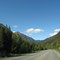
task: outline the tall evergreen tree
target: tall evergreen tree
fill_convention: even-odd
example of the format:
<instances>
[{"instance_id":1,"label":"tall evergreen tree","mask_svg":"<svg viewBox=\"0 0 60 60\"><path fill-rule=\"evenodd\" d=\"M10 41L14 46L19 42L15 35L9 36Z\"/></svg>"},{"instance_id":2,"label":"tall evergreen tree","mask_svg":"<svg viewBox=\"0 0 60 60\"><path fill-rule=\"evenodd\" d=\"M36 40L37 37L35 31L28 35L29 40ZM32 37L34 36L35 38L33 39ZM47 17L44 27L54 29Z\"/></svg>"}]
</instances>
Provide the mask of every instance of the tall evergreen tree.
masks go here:
<instances>
[{"instance_id":1,"label":"tall evergreen tree","mask_svg":"<svg viewBox=\"0 0 60 60\"><path fill-rule=\"evenodd\" d=\"M4 54L8 56L10 54L11 50L12 43L12 39L11 36L12 38L12 33L10 29L2 24L0 24L0 50L2 49L2 51L0 51L2 54L3 51L3 55ZM1 48L1 47L2 47L3 48Z\"/></svg>"}]
</instances>

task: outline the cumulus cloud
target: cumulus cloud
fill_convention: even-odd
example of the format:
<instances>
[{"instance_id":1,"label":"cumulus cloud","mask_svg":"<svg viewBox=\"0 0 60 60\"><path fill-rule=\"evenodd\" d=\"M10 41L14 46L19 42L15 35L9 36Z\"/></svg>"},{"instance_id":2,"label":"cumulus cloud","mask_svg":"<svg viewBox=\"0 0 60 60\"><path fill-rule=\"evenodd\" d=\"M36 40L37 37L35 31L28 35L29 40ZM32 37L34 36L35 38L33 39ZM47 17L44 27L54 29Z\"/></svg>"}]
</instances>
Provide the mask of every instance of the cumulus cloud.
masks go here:
<instances>
[{"instance_id":1,"label":"cumulus cloud","mask_svg":"<svg viewBox=\"0 0 60 60\"><path fill-rule=\"evenodd\" d=\"M15 25L12 27L16 28L19 26Z\"/></svg>"},{"instance_id":2,"label":"cumulus cloud","mask_svg":"<svg viewBox=\"0 0 60 60\"><path fill-rule=\"evenodd\" d=\"M56 35L60 30L60 29L56 29L55 28L54 33L51 33L48 35L52 36Z\"/></svg>"},{"instance_id":3,"label":"cumulus cloud","mask_svg":"<svg viewBox=\"0 0 60 60\"><path fill-rule=\"evenodd\" d=\"M45 31L41 29L37 29L31 28L27 30L26 29L26 33L36 33L43 32Z\"/></svg>"},{"instance_id":4,"label":"cumulus cloud","mask_svg":"<svg viewBox=\"0 0 60 60\"><path fill-rule=\"evenodd\" d=\"M58 32L60 31L60 29L56 29L53 31Z\"/></svg>"},{"instance_id":5,"label":"cumulus cloud","mask_svg":"<svg viewBox=\"0 0 60 60\"><path fill-rule=\"evenodd\" d=\"M51 36L53 36L57 34L57 32L56 32L48 34Z\"/></svg>"}]
</instances>

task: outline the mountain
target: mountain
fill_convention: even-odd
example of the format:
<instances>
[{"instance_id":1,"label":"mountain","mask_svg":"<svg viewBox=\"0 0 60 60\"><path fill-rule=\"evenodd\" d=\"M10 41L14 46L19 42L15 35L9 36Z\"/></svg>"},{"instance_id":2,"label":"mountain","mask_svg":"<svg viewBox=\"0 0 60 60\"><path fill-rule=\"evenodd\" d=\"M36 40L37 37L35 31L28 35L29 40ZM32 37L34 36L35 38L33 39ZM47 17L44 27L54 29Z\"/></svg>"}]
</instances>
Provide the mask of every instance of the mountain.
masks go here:
<instances>
[{"instance_id":1,"label":"mountain","mask_svg":"<svg viewBox=\"0 0 60 60\"><path fill-rule=\"evenodd\" d=\"M36 41L32 38L26 35L19 32L15 32L16 36L18 33L20 35L22 39L24 38L29 41L31 42L35 42Z\"/></svg>"},{"instance_id":2,"label":"mountain","mask_svg":"<svg viewBox=\"0 0 60 60\"><path fill-rule=\"evenodd\" d=\"M38 43L42 42L42 40L36 40L26 35L19 32L15 32L16 36L18 33L20 35L22 39L24 38L29 41L31 42Z\"/></svg>"},{"instance_id":3,"label":"mountain","mask_svg":"<svg viewBox=\"0 0 60 60\"><path fill-rule=\"evenodd\" d=\"M35 40L36 43L41 43L43 41L41 40Z\"/></svg>"},{"instance_id":4,"label":"mountain","mask_svg":"<svg viewBox=\"0 0 60 60\"><path fill-rule=\"evenodd\" d=\"M60 31L59 33L55 35L44 40L43 43L44 44L48 46L50 46L59 47L60 45Z\"/></svg>"}]
</instances>

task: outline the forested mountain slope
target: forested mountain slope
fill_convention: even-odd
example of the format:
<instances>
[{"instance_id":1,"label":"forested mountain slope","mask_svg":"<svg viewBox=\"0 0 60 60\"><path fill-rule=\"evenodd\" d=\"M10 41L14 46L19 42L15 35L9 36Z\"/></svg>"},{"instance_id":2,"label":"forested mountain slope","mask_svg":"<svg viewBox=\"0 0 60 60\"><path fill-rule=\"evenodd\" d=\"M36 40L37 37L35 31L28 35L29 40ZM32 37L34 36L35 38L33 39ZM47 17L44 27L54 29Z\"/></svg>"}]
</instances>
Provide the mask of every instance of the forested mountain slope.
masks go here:
<instances>
[{"instance_id":1,"label":"forested mountain slope","mask_svg":"<svg viewBox=\"0 0 60 60\"><path fill-rule=\"evenodd\" d=\"M17 35L19 34L23 40L24 37L26 40L27 40L31 42L35 42L36 41L32 38L26 35L19 32L15 32L16 36Z\"/></svg>"},{"instance_id":2,"label":"forested mountain slope","mask_svg":"<svg viewBox=\"0 0 60 60\"><path fill-rule=\"evenodd\" d=\"M51 37L44 40L43 41L42 43L48 46L51 46L53 48L54 47L55 48L59 48L60 46L60 31L59 33Z\"/></svg>"},{"instance_id":3,"label":"forested mountain slope","mask_svg":"<svg viewBox=\"0 0 60 60\"><path fill-rule=\"evenodd\" d=\"M39 51L44 49L42 46L41 48L41 44L40 43L36 43L34 39L25 35L20 33L21 32L16 32L14 34L11 30L10 26L6 26L8 25L4 26L3 24L0 24L0 56L10 56L12 54L19 54L26 53L30 53L34 51L38 51L39 49Z\"/></svg>"}]
</instances>

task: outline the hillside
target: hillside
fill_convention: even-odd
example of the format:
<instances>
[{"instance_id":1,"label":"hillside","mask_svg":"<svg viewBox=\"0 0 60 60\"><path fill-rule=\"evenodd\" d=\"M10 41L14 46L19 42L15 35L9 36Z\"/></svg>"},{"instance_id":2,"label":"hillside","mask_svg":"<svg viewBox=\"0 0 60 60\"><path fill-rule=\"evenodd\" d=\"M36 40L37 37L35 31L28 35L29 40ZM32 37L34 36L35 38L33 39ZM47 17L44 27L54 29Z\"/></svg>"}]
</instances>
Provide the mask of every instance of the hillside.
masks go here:
<instances>
[{"instance_id":1,"label":"hillside","mask_svg":"<svg viewBox=\"0 0 60 60\"><path fill-rule=\"evenodd\" d=\"M11 56L11 54L17 54L30 53L34 51L39 51L44 49L45 48L41 47L40 43L36 43L38 42L36 41L32 38L23 34L19 32L17 32L13 33L11 30L10 26L6 26L8 25L4 26L3 24L0 24L0 56L3 57L7 56Z\"/></svg>"},{"instance_id":2,"label":"hillside","mask_svg":"<svg viewBox=\"0 0 60 60\"><path fill-rule=\"evenodd\" d=\"M15 32L16 36L17 35L19 34L23 40L23 38L24 38L29 41L31 42L35 42L36 41L32 38L28 36L26 36L26 35L19 32Z\"/></svg>"},{"instance_id":3,"label":"hillside","mask_svg":"<svg viewBox=\"0 0 60 60\"><path fill-rule=\"evenodd\" d=\"M38 43L42 41L40 40L36 40L31 37L28 36L24 34L19 32L15 32L16 36L17 35L19 34L23 40L23 38L24 38L30 42Z\"/></svg>"},{"instance_id":4,"label":"hillside","mask_svg":"<svg viewBox=\"0 0 60 60\"><path fill-rule=\"evenodd\" d=\"M52 46L55 48L60 46L60 32L54 36L51 37L44 40L43 43L43 44L51 47Z\"/></svg>"}]
</instances>

